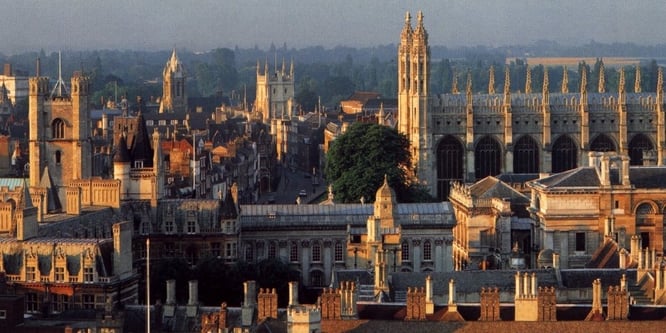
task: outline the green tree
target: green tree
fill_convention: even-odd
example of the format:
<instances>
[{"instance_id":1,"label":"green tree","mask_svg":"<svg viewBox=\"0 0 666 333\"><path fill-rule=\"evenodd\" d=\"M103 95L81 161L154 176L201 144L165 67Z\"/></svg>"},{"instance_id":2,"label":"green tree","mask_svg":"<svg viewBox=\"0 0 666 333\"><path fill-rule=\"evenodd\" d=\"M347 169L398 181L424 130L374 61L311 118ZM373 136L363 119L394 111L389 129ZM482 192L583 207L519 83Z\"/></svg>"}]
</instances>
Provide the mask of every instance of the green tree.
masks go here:
<instances>
[{"instance_id":1,"label":"green tree","mask_svg":"<svg viewBox=\"0 0 666 333\"><path fill-rule=\"evenodd\" d=\"M343 134L334 140L327 154L326 177L333 187L336 201L348 203L359 201L362 196L368 203L374 201L376 192L381 185L386 174L390 186L396 191L399 201L403 202L422 201L430 201L430 196L415 184L412 183L409 176L413 171L408 139L395 129L376 124L360 123L355 123Z\"/></svg>"}]
</instances>

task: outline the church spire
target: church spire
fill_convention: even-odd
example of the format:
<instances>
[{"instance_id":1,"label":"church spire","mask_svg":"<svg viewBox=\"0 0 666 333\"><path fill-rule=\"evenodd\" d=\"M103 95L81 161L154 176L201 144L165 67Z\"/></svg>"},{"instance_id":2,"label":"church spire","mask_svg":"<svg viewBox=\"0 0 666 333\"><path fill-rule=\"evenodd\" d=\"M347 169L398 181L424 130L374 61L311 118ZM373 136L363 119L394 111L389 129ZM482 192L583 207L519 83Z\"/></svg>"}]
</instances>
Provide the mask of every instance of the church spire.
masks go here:
<instances>
[{"instance_id":1,"label":"church spire","mask_svg":"<svg viewBox=\"0 0 666 333\"><path fill-rule=\"evenodd\" d=\"M635 93L639 93L642 91L641 86L641 72L640 65L637 64L636 67L635 74L634 91Z\"/></svg>"},{"instance_id":2,"label":"church spire","mask_svg":"<svg viewBox=\"0 0 666 333\"><path fill-rule=\"evenodd\" d=\"M506 66L505 67L505 73L504 92L503 90L504 98L504 104L509 104L510 102L510 70L508 65Z\"/></svg>"},{"instance_id":3,"label":"church spire","mask_svg":"<svg viewBox=\"0 0 666 333\"><path fill-rule=\"evenodd\" d=\"M525 94L531 94L532 90L532 86L531 69L529 66L530 65L526 65L526 73L525 90Z\"/></svg>"},{"instance_id":4,"label":"church spire","mask_svg":"<svg viewBox=\"0 0 666 333\"><path fill-rule=\"evenodd\" d=\"M452 82L452 86L451 93L454 94L459 94L460 92L458 88L458 73L456 72L455 71L453 77Z\"/></svg>"},{"instance_id":5,"label":"church spire","mask_svg":"<svg viewBox=\"0 0 666 333\"><path fill-rule=\"evenodd\" d=\"M495 71L494 66L491 65L489 71L489 77L488 90L488 94L495 94Z\"/></svg>"},{"instance_id":6,"label":"church spire","mask_svg":"<svg viewBox=\"0 0 666 333\"><path fill-rule=\"evenodd\" d=\"M561 90L562 93L569 93L568 82L569 84L568 75L568 70L566 66L564 66L563 71L562 83Z\"/></svg>"},{"instance_id":7,"label":"church spire","mask_svg":"<svg viewBox=\"0 0 666 333\"><path fill-rule=\"evenodd\" d=\"M603 62L601 60L599 68L599 73L598 92L601 93L605 93L605 70Z\"/></svg>"},{"instance_id":8,"label":"church spire","mask_svg":"<svg viewBox=\"0 0 666 333\"><path fill-rule=\"evenodd\" d=\"M403 43L408 42L411 38L412 32L411 21L411 17L409 12L406 12L405 17L405 23L403 29L401 33L401 39Z\"/></svg>"}]
</instances>

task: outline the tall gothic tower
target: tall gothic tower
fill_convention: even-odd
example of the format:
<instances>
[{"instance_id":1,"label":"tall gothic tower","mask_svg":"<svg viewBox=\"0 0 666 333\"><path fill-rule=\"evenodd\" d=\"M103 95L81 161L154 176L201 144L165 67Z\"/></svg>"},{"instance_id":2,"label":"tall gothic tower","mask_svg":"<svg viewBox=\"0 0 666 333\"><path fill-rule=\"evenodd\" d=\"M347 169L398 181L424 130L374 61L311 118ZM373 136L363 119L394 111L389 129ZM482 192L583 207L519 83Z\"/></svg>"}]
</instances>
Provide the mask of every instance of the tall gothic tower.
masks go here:
<instances>
[{"instance_id":1,"label":"tall gothic tower","mask_svg":"<svg viewBox=\"0 0 666 333\"><path fill-rule=\"evenodd\" d=\"M64 188L71 180L91 178L91 143L87 140L90 136L89 123L89 82L87 77L76 73L71 79L70 94L64 89L55 89L49 96L48 89L48 77L34 77L29 79L29 114L30 132L29 136L30 156L30 186L40 186L40 182L47 168L54 185L58 188ZM65 84L59 80L58 84Z\"/></svg>"},{"instance_id":2,"label":"tall gothic tower","mask_svg":"<svg viewBox=\"0 0 666 333\"><path fill-rule=\"evenodd\" d=\"M167 62L163 72L163 94L160 103L159 113L185 113L187 110L187 98L185 88L186 74L182 62L178 59L175 48L173 49L171 57Z\"/></svg>"},{"instance_id":3,"label":"tall gothic tower","mask_svg":"<svg viewBox=\"0 0 666 333\"><path fill-rule=\"evenodd\" d=\"M255 111L262 113L262 118L265 123L269 124L275 119L290 119L292 115L293 104L295 92L294 85L294 65L292 60L289 72L287 72L284 60L279 71L276 65L274 73L270 73L268 63L265 64L262 72L259 62L257 64L256 83L256 97L254 105Z\"/></svg>"},{"instance_id":4,"label":"tall gothic tower","mask_svg":"<svg viewBox=\"0 0 666 333\"><path fill-rule=\"evenodd\" d=\"M429 180L434 179L432 158L430 152L432 144L429 115L429 79L430 51L428 43L428 34L423 25L423 15L419 10L416 27L412 30L410 13L405 14L405 24L401 33L401 40L398 51L398 127L399 131L407 136L411 145L411 152L418 178L422 183L430 188L433 193L435 184Z\"/></svg>"}]
</instances>

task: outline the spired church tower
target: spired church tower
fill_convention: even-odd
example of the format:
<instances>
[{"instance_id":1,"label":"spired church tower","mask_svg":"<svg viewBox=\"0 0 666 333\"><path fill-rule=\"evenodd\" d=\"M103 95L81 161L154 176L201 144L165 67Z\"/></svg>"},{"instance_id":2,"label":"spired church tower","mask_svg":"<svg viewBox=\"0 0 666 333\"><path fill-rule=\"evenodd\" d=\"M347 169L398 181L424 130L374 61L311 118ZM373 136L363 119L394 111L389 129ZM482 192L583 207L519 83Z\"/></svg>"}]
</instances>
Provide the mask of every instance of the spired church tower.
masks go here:
<instances>
[{"instance_id":1,"label":"spired church tower","mask_svg":"<svg viewBox=\"0 0 666 333\"><path fill-rule=\"evenodd\" d=\"M61 78L49 95L49 79L45 77L33 77L29 79L29 150L30 186L36 187L44 184L42 178L49 176L56 188L63 191L60 197L64 198L64 189L73 180L91 178L91 143L87 140L90 136L89 123L89 79L79 73L75 73L71 79L70 94Z\"/></svg>"},{"instance_id":2,"label":"spired church tower","mask_svg":"<svg viewBox=\"0 0 666 333\"><path fill-rule=\"evenodd\" d=\"M182 62L178 59L175 48L173 49L171 57L167 62L163 72L163 94L160 103L159 113L185 113L187 110L187 98L185 88L186 74Z\"/></svg>"},{"instance_id":3,"label":"spired church tower","mask_svg":"<svg viewBox=\"0 0 666 333\"><path fill-rule=\"evenodd\" d=\"M423 25L423 15L419 10L416 26L412 30L410 13L406 14L404 27L401 33L401 40L398 51L399 66L398 71L398 128L400 132L406 135L409 140L417 178L434 193L435 188L433 170L433 159L430 154L432 143L429 114L429 81L430 51L428 43L428 34Z\"/></svg>"}]
</instances>

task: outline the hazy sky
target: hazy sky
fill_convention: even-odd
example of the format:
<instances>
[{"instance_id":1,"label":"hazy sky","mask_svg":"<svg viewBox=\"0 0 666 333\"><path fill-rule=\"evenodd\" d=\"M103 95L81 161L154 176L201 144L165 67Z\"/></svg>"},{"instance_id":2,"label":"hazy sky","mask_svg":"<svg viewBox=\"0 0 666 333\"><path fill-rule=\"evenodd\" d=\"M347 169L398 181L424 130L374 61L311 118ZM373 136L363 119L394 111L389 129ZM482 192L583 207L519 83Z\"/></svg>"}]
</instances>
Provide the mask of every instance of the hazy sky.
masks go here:
<instances>
[{"instance_id":1,"label":"hazy sky","mask_svg":"<svg viewBox=\"0 0 666 333\"><path fill-rule=\"evenodd\" d=\"M552 40L565 44L580 44L594 40L600 42L635 42L641 44L666 43L666 0L439 0L423 1L391 0L78 0L1 0L0 51L7 54L28 50L89 49L119 48L124 49L169 49L173 47L204 51L219 47L251 47L268 48L272 42L277 46L300 47L318 45L329 47L344 45L357 47L397 43L407 10L415 17L418 10L422 10L431 45L466 46L480 45L495 46L530 42L541 39Z\"/></svg>"}]
</instances>

